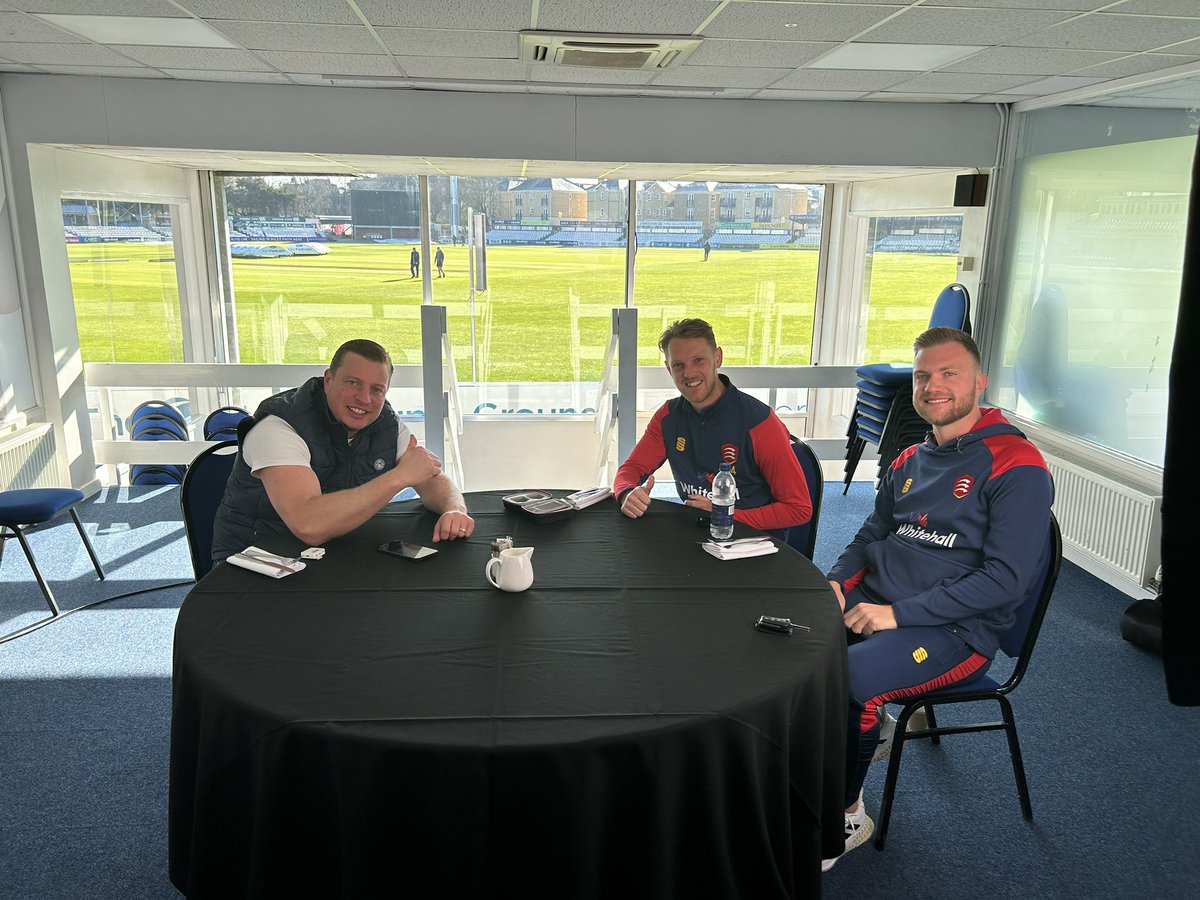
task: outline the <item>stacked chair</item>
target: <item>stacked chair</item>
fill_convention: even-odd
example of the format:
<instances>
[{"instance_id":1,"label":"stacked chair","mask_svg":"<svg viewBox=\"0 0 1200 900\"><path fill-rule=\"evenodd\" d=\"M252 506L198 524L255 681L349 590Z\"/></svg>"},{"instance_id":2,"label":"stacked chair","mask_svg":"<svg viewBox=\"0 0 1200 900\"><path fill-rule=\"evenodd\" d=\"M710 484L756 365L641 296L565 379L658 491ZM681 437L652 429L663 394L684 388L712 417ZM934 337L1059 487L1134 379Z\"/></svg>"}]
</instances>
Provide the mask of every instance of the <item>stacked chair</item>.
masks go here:
<instances>
[{"instance_id":1,"label":"stacked chair","mask_svg":"<svg viewBox=\"0 0 1200 900\"><path fill-rule=\"evenodd\" d=\"M203 431L204 439L210 441L228 441L237 439L238 426L241 421L249 417L248 411L239 407L227 406L213 411L206 419L203 425Z\"/></svg>"},{"instance_id":2,"label":"stacked chair","mask_svg":"<svg viewBox=\"0 0 1200 900\"><path fill-rule=\"evenodd\" d=\"M138 441L151 440L186 441L190 438L186 419L176 407L164 401L149 400L136 407L130 417L129 428L131 438ZM130 471L130 484L137 485L181 484L185 466L166 464L134 464Z\"/></svg>"},{"instance_id":3,"label":"stacked chair","mask_svg":"<svg viewBox=\"0 0 1200 900\"><path fill-rule=\"evenodd\" d=\"M877 482L902 450L923 439L929 428L912 406L912 364L885 363L860 366L856 369L858 394L848 430L844 486L844 494L848 491L867 441L879 447ZM962 284L954 283L943 289L935 302L928 327L950 327L971 333L969 292Z\"/></svg>"}]
</instances>

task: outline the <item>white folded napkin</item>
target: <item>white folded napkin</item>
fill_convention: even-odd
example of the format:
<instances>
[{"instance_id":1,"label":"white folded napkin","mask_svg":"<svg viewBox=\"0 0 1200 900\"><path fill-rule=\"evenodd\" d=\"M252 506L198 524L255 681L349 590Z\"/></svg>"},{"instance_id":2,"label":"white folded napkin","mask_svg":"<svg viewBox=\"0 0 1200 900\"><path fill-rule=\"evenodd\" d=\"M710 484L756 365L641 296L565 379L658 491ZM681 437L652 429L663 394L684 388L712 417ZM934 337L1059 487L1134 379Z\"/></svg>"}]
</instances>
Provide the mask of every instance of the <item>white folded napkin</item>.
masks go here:
<instances>
[{"instance_id":1,"label":"white folded napkin","mask_svg":"<svg viewBox=\"0 0 1200 900\"><path fill-rule=\"evenodd\" d=\"M767 555L778 552L778 545L769 539L764 538L760 540L743 540L730 544L715 543L711 541L701 544L704 551L722 560L745 558Z\"/></svg>"},{"instance_id":2,"label":"white folded napkin","mask_svg":"<svg viewBox=\"0 0 1200 900\"><path fill-rule=\"evenodd\" d=\"M231 564L275 578L281 578L303 570L306 566L305 562L292 558L273 554L256 547L252 546L230 556L227 561Z\"/></svg>"}]
</instances>

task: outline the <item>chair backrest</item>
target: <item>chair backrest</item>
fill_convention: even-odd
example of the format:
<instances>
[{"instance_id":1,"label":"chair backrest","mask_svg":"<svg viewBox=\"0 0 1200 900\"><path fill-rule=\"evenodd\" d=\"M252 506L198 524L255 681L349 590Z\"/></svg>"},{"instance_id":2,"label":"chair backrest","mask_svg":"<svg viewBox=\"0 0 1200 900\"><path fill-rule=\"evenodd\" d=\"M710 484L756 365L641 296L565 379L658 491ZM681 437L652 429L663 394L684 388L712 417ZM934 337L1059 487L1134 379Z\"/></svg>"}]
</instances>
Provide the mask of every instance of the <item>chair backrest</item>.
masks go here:
<instances>
[{"instance_id":1,"label":"chair backrest","mask_svg":"<svg viewBox=\"0 0 1200 900\"><path fill-rule=\"evenodd\" d=\"M952 283L942 290L935 301L929 322L929 327L947 327L959 329L971 335L970 308L970 296L966 287L958 283Z\"/></svg>"},{"instance_id":2,"label":"chair backrest","mask_svg":"<svg viewBox=\"0 0 1200 900\"><path fill-rule=\"evenodd\" d=\"M160 465L144 464L136 464L131 467L130 474L130 485L149 485L180 484L184 476L184 466L165 464Z\"/></svg>"},{"instance_id":3,"label":"chair backrest","mask_svg":"<svg viewBox=\"0 0 1200 900\"><path fill-rule=\"evenodd\" d=\"M148 400L135 407L129 418L129 426L131 431L138 420L145 415L160 415L173 419L186 433L187 429L187 420L175 406L165 401L157 400Z\"/></svg>"},{"instance_id":4,"label":"chair backrest","mask_svg":"<svg viewBox=\"0 0 1200 900\"><path fill-rule=\"evenodd\" d=\"M142 440L144 435L148 432L155 434L167 433L172 435L178 440L188 440L188 435L185 427L180 425L174 418L154 413L141 415L131 426L131 437L135 440ZM162 439L164 438L152 437L148 439Z\"/></svg>"},{"instance_id":5,"label":"chair backrest","mask_svg":"<svg viewBox=\"0 0 1200 900\"><path fill-rule=\"evenodd\" d=\"M206 448L189 465L184 476L180 492L180 503L195 576L198 580L210 571L213 564L211 559L215 515L222 498L236 458L238 446L236 441L227 441Z\"/></svg>"},{"instance_id":6,"label":"chair backrest","mask_svg":"<svg viewBox=\"0 0 1200 900\"><path fill-rule=\"evenodd\" d=\"M788 532L787 543L812 560L814 552L824 485L824 479L819 458L810 446L794 436L790 436L793 450L803 470L812 506L812 516L807 524L791 526Z\"/></svg>"},{"instance_id":7,"label":"chair backrest","mask_svg":"<svg viewBox=\"0 0 1200 900\"><path fill-rule=\"evenodd\" d=\"M1006 692L1015 688L1022 678L1026 670L1052 595L1061 565L1062 549L1061 533L1056 518L1051 514L1046 556L1041 577L1031 588L1021 606L1017 609L1015 622L1000 640L1000 650L1016 661L1016 665L1001 689Z\"/></svg>"},{"instance_id":8,"label":"chair backrest","mask_svg":"<svg viewBox=\"0 0 1200 900\"><path fill-rule=\"evenodd\" d=\"M205 420L202 431L206 440L229 440L236 439L237 426L240 421L250 415L248 411L239 407L226 406L213 411Z\"/></svg>"}]
</instances>

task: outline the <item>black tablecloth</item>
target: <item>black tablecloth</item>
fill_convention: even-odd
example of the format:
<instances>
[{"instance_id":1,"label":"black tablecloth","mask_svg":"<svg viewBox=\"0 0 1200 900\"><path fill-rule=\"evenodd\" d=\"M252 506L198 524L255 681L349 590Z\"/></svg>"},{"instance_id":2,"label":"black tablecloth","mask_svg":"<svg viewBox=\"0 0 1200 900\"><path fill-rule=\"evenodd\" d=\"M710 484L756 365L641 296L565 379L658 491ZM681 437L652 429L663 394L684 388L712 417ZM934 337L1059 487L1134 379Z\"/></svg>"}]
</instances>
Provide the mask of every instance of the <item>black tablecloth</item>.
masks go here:
<instances>
[{"instance_id":1,"label":"black tablecloth","mask_svg":"<svg viewBox=\"0 0 1200 900\"><path fill-rule=\"evenodd\" d=\"M468 498L478 526L471 540L444 544L427 560L402 560L376 551L380 542L401 538L429 544L435 517L415 503L394 504L351 535L329 542L325 558L280 581L223 564L194 587L180 610L175 639L169 818L171 879L188 897L304 897L739 898L810 896L819 893L819 860L840 851L847 682L844 629L828 584L806 558L787 547L768 557L721 562L701 551L695 510L658 501L642 520L628 520L608 500L555 523L538 523L503 507L496 493ZM483 579L491 539L505 533L534 548L535 585L523 594L500 593ZM812 628L789 637L759 633L751 625L763 613L790 617ZM296 553L301 547L285 534L269 549Z\"/></svg>"}]
</instances>

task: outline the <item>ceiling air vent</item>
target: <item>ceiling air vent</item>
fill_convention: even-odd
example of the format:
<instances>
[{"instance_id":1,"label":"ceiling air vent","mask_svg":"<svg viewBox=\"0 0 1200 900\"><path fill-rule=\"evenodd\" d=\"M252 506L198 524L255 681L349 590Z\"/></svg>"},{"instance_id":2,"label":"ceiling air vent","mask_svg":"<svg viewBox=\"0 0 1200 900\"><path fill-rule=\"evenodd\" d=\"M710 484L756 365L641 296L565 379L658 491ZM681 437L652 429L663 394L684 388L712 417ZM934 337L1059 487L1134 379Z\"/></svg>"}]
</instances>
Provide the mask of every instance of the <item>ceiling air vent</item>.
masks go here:
<instances>
[{"instance_id":1,"label":"ceiling air vent","mask_svg":"<svg viewBox=\"0 0 1200 900\"><path fill-rule=\"evenodd\" d=\"M520 33L520 58L522 62L598 69L651 70L673 68L681 64L700 44L702 38L686 36L659 36L533 31L525 31Z\"/></svg>"}]
</instances>

